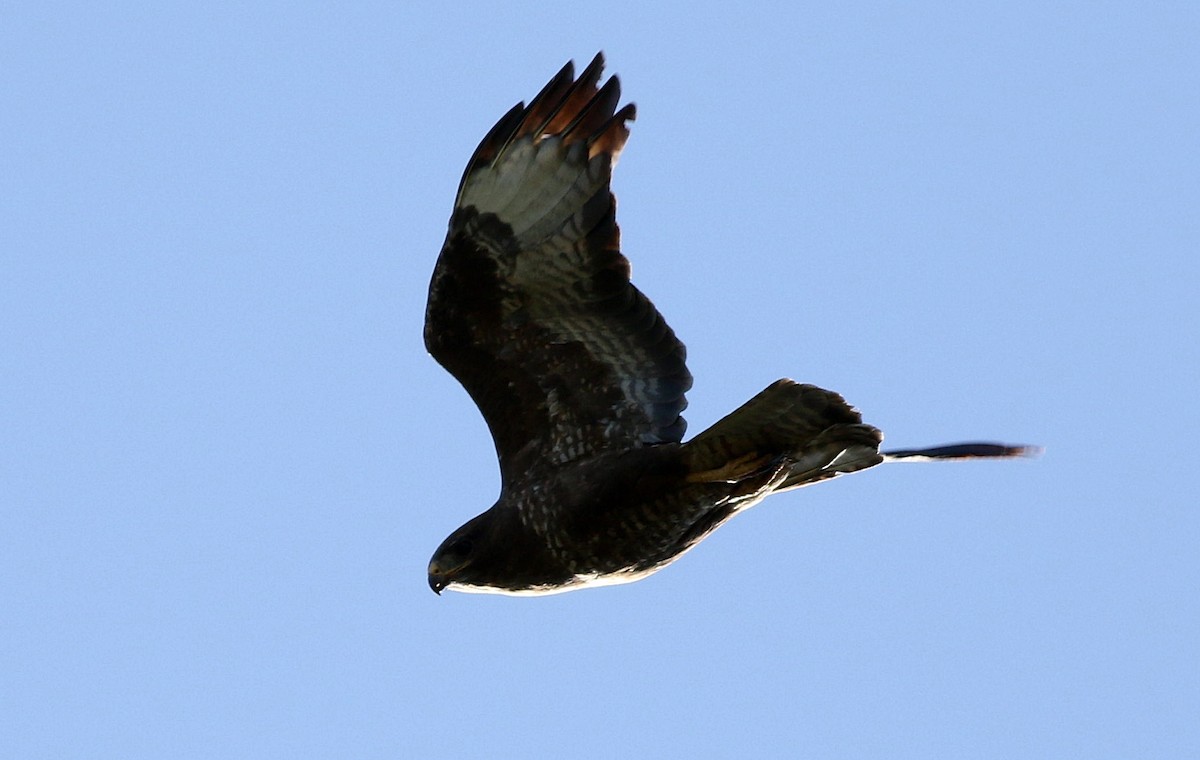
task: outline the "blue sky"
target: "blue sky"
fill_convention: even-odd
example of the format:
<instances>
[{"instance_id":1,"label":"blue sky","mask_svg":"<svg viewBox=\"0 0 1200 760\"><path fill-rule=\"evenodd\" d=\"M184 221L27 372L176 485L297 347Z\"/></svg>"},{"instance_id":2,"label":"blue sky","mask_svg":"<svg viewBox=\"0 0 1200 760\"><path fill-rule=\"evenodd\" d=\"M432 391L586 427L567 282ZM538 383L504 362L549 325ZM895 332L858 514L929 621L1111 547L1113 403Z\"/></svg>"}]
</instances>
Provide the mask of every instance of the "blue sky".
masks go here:
<instances>
[{"instance_id":1,"label":"blue sky","mask_svg":"<svg viewBox=\"0 0 1200 760\"><path fill-rule=\"evenodd\" d=\"M399 4L16 4L0 24L0 457L0 754L11 757L734 757L1196 757L1200 752L1200 515L1193 439L1198 415L1200 192L1200 13L1194 3L960 3L551 5L514 2L498 9L419 10ZM445 534L492 503L499 484L491 440L467 394L425 354L420 335L426 289L463 165L482 134L516 101L529 98L570 57L582 63L602 48L640 114L615 179L624 244L635 278L687 344L695 383L687 416L694 434L780 376L837 389L898 447L980 438L1046 445L1039 461L890 466L771 499L723 528L680 562L644 582L533 600L430 593L424 565Z\"/></svg>"}]
</instances>

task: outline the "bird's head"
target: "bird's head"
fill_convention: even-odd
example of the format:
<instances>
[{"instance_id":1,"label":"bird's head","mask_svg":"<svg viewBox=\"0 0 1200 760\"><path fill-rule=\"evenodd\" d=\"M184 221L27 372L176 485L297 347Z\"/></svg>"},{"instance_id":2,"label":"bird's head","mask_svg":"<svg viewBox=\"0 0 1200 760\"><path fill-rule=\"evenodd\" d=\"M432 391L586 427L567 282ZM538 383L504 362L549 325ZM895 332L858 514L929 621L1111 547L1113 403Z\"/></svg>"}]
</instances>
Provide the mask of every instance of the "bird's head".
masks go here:
<instances>
[{"instance_id":1,"label":"bird's head","mask_svg":"<svg viewBox=\"0 0 1200 760\"><path fill-rule=\"evenodd\" d=\"M488 513L484 513L460 527L442 542L431 559L428 568L428 581L431 588L437 594L452 584L461 583L469 585L473 579L472 569L484 552L488 539L486 532L487 525L485 519Z\"/></svg>"},{"instance_id":2,"label":"bird's head","mask_svg":"<svg viewBox=\"0 0 1200 760\"><path fill-rule=\"evenodd\" d=\"M428 565L428 581L432 590L439 594L447 588L461 592L515 595L536 595L563 590L572 577L572 573L549 555L544 540L522 525L517 510L494 507L455 530L436 550Z\"/></svg>"}]
</instances>

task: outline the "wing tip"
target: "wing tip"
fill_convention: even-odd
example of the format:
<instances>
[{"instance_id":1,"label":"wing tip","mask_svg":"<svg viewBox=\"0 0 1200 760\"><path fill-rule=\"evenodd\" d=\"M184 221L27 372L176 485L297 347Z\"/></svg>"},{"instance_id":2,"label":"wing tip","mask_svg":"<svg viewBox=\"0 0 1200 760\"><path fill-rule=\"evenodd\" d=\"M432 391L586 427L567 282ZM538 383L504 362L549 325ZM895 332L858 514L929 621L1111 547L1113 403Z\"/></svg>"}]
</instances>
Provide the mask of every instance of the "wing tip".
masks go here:
<instances>
[{"instance_id":1,"label":"wing tip","mask_svg":"<svg viewBox=\"0 0 1200 760\"><path fill-rule=\"evenodd\" d=\"M592 159L599 155L609 155L613 164L617 161L630 135L630 130L627 123L636 120L636 104L628 103L608 119L589 142L588 149L588 158Z\"/></svg>"},{"instance_id":2,"label":"wing tip","mask_svg":"<svg viewBox=\"0 0 1200 760\"><path fill-rule=\"evenodd\" d=\"M919 449L896 450L881 452L887 461L907 460L912 461L923 461L965 459L1004 459L1021 458L1030 459L1039 457L1045 450L1043 446L1023 444L1005 444L989 442L970 442Z\"/></svg>"},{"instance_id":3,"label":"wing tip","mask_svg":"<svg viewBox=\"0 0 1200 760\"><path fill-rule=\"evenodd\" d=\"M588 159L607 154L615 162L629 136L628 123L636 119L636 107L631 102L617 110L620 97L620 78L614 74L601 84L602 74L606 61L603 51L599 51L576 77L574 60L570 60L550 79L527 105L523 102L516 104L497 122L478 145L464 173L464 179L474 170L498 161L512 143L524 137L531 137L536 141L551 137L560 137L564 144L586 142Z\"/></svg>"}]
</instances>

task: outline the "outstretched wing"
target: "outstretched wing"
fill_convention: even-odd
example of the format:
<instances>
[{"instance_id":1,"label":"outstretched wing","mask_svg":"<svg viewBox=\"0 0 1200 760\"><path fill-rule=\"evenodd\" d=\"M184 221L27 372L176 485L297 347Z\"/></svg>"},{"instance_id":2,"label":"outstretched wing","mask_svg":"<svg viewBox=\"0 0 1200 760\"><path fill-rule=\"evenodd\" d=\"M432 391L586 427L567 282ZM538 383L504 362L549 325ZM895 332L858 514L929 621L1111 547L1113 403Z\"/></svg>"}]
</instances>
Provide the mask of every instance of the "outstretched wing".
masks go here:
<instances>
[{"instance_id":1,"label":"outstretched wing","mask_svg":"<svg viewBox=\"0 0 1200 760\"><path fill-rule=\"evenodd\" d=\"M616 111L620 95L616 76L598 87L604 60L599 54L576 80L569 62L528 105L518 104L493 127L472 156L461 182L448 233L431 281L424 334L428 351L464 386L484 415L495 442L505 485L532 467L566 462L591 453L681 440L686 425L680 414L691 382L683 346L648 299L629 282L630 266L620 249L610 177L636 111L631 103Z\"/></svg>"}]
</instances>

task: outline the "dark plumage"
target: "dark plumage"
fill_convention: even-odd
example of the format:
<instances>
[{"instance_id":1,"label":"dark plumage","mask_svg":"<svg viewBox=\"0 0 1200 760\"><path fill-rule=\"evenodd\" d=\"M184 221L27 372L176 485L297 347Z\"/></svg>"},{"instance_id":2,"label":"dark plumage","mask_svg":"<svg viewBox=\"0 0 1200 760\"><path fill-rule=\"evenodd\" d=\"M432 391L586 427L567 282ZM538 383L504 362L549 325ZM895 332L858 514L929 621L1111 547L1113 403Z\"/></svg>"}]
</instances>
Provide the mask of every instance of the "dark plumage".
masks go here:
<instances>
[{"instance_id":1,"label":"dark plumage","mask_svg":"<svg viewBox=\"0 0 1200 760\"><path fill-rule=\"evenodd\" d=\"M599 54L576 80L568 63L527 106L517 104L487 134L468 163L430 287L424 335L429 352L462 383L486 419L499 457L503 488L496 505L456 530L436 551L429 565L430 587L505 593L547 593L636 580L670 563L730 517L770 494L870 467L889 458L1007 457L1027 453L1027 447L971 444L880 454L881 434L835 393L783 379L684 445L682 416L692 379L685 365L685 348L648 299L629 282L629 263L621 253L610 176L636 113L631 103L617 110L620 93L616 76L599 85L604 58Z\"/></svg>"}]
</instances>

